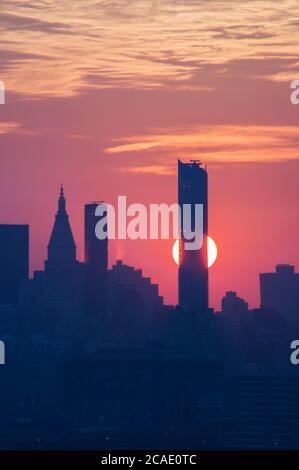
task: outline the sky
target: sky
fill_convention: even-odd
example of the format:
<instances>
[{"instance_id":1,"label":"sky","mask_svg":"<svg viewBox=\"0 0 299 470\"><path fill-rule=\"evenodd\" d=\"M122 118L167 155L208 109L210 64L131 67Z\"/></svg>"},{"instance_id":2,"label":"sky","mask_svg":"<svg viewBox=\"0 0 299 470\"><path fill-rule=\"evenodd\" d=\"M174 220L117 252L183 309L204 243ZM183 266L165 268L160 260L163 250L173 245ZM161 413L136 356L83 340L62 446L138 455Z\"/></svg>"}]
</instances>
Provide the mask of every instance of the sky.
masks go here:
<instances>
[{"instance_id":1,"label":"sky","mask_svg":"<svg viewBox=\"0 0 299 470\"><path fill-rule=\"evenodd\" d=\"M30 1L2 0L0 14L0 79L5 83L6 103L0 106L0 223L30 223L31 270L42 268L54 218L60 184L64 183L68 210L77 245L78 259L83 260L83 207L86 202L101 200L114 203L118 195L127 195L128 202L155 203L177 201L177 160L199 159L209 167L209 232L218 245L219 257L210 271L210 304L218 310L224 291L234 290L254 307L259 305L258 272L272 271L277 263L293 263L299 270L299 219L298 215L299 137L298 133L299 107L290 103L290 82L299 78L299 0L154 0L52 0ZM177 268L171 256L172 241L119 241L110 243L110 265L118 258L138 268L160 285L160 293L168 304L177 302Z\"/></svg>"}]
</instances>

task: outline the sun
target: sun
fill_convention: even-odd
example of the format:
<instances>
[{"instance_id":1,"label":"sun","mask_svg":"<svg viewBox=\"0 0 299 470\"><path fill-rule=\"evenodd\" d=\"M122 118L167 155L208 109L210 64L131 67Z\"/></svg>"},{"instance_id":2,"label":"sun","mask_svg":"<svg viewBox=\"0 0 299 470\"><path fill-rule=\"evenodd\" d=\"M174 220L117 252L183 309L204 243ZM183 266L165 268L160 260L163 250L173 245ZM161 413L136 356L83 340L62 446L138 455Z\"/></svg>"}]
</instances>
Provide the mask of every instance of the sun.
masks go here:
<instances>
[{"instance_id":1,"label":"sun","mask_svg":"<svg viewBox=\"0 0 299 470\"><path fill-rule=\"evenodd\" d=\"M217 246L214 240L209 236L208 237L208 268L212 267L214 264L217 258L218 252ZM174 260L177 265L179 265L179 240L176 240L173 245L172 251L172 255Z\"/></svg>"},{"instance_id":2,"label":"sun","mask_svg":"<svg viewBox=\"0 0 299 470\"><path fill-rule=\"evenodd\" d=\"M216 261L218 254L218 249L216 244L214 240L209 235L208 238L208 268L212 267Z\"/></svg>"}]
</instances>

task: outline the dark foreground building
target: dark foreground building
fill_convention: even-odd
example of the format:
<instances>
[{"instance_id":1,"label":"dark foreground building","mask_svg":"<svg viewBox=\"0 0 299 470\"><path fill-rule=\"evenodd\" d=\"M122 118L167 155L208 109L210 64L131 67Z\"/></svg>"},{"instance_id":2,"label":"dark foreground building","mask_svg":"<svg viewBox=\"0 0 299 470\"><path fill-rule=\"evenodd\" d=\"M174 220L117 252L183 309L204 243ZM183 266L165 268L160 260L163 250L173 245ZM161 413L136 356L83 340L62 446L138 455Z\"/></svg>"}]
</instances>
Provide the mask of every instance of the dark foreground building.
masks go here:
<instances>
[{"instance_id":1,"label":"dark foreground building","mask_svg":"<svg viewBox=\"0 0 299 470\"><path fill-rule=\"evenodd\" d=\"M226 416L223 437L223 446L232 449L298 449L299 439L298 425L299 413L299 377L286 374L282 375L274 375L263 372L259 374L236 376L228 376L226 380Z\"/></svg>"},{"instance_id":2,"label":"dark foreground building","mask_svg":"<svg viewBox=\"0 0 299 470\"><path fill-rule=\"evenodd\" d=\"M130 347L124 348L103 348L96 353L81 359L71 361L66 367L65 408L69 417L69 424L75 441L84 446L84 439L89 441L91 447L93 441L104 448L126 449L131 448L210 448L217 447L224 400L223 391L224 372L221 366L212 361L204 361L200 357L155 349Z\"/></svg>"}]
</instances>

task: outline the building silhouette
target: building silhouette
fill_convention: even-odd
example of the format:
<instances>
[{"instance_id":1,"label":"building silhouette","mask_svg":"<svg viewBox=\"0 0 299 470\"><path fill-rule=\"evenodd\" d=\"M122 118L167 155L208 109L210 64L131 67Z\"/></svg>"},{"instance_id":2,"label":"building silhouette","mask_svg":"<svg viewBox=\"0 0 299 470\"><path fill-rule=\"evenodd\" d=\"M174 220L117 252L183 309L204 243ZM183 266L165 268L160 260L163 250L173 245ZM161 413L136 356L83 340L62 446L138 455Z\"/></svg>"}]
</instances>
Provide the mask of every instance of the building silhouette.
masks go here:
<instances>
[{"instance_id":1,"label":"building silhouette","mask_svg":"<svg viewBox=\"0 0 299 470\"><path fill-rule=\"evenodd\" d=\"M18 300L18 293L21 283L28 278L29 270L29 225L16 225L4 224L0 226L0 304L16 305Z\"/></svg>"},{"instance_id":2,"label":"building silhouette","mask_svg":"<svg viewBox=\"0 0 299 470\"><path fill-rule=\"evenodd\" d=\"M107 304L107 286L108 264L108 238L101 240L96 237L95 228L100 218L94 214L99 204L105 205L102 203L91 203L85 205L84 231L85 251L86 292L86 313L94 317L104 320Z\"/></svg>"},{"instance_id":3,"label":"building silhouette","mask_svg":"<svg viewBox=\"0 0 299 470\"><path fill-rule=\"evenodd\" d=\"M278 264L276 267L275 273L260 273L260 299L262 308L271 309L275 310L281 314L289 324L299 324L299 274L295 272L294 266L286 264Z\"/></svg>"},{"instance_id":4,"label":"building silhouette","mask_svg":"<svg viewBox=\"0 0 299 470\"><path fill-rule=\"evenodd\" d=\"M244 301L244 300L237 296L236 292L232 291L228 291L222 299L221 306L222 306L221 311L222 314L232 316L236 316L243 315L247 313L248 313L248 303Z\"/></svg>"},{"instance_id":5,"label":"building silhouette","mask_svg":"<svg viewBox=\"0 0 299 470\"><path fill-rule=\"evenodd\" d=\"M35 271L32 279L23 283L20 295L20 305L26 312L23 326L43 331L47 335L52 335L64 338L75 335L81 318L83 314L84 288L84 265L76 260L76 247L67 212L63 188L61 186L58 202L58 208L48 246L48 255L43 271Z\"/></svg>"},{"instance_id":6,"label":"building silhouette","mask_svg":"<svg viewBox=\"0 0 299 470\"><path fill-rule=\"evenodd\" d=\"M137 269L126 265L119 259L109 271L109 329L114 341L130 344L129 343L143 342L155 337L158 326L158 318L162 311L163 307L163 299L159 294L158 285L152 283L150 278L144 277L141 269Z\"/></svg>"},{"instance_id":7,"label":"building silhouette","mask_svg":"<svg viewBox=\"0 0 299 470\"><path fill-rule=\"evenodd\" d=\"M7 346L7 357L13 357L13 367L1 368L0 427L1 445L6 448L102 448L143 449L298 448L299 385L297 369L290 362L290 344L299 330L296 324L298 301L298 275L291 265L278 265L275 273L261 274L261 309L248 310L248 304L233 291L227 292L222 301L222 311L214 315L208 307L208 277L206 240L208 229L207 173L198 162L179 163L179 204L204 204L204 246L196 252L182 250L182 261L179 273L180 305L164 306L157 287L142 271L118 261L108 270L108 240L98 240L95 235L97 203L85 204L85 262L80 264L76 256L76 246L68 216L63 188L60 189L57 211L48 246L48 256L42 271L35 271L32 279L28 279L28 228L20 235L19 258L13 260L16 238L4 236L0 225L1 257L0 270L4 285L13 285L10 303L0 303L0 333ZM11 272L19 274L19 261L23 267L22 276L9 277ZM20 284L19 304L13 305Z\"/></svg>"},{"instance_id":8,"label":"building silhouette","mask_svg":"<svg viewBox=\"0 0 299 470\"><path fill-rule=\"evenodd\" d=\"M192 208L191 219L192 228L194 231L194 212L195 204L203 204L203 246L197 250L185 250L185 241L182 224L183 224L183 217L181 217L181 226L180 230L181 236L181 257L179 269L179 305L200 312L206 312L208 309L208 274L207 251L208 221L208 177L207 172L201 165L200 161L191 161L187 163L182 163L179 159L178 164L178 201L183 214L183 204L190 204Z\"/></svg>"},{"instance_id":9,"label":"building silhouette","mask_svg":"<svg viewBox=\"0 0 299 470\"><path fill-rule=\"evenodd\" d=\"M63 186L61 186L59 199L58 200L58 210L55 217L55 221L48 246L48 258L45 264L45 269L49 271L52 270L70 270L76 263L76 247L69 220L69 217L66 211L66 199L65 201Z\"/></svg>"}]
</instances>

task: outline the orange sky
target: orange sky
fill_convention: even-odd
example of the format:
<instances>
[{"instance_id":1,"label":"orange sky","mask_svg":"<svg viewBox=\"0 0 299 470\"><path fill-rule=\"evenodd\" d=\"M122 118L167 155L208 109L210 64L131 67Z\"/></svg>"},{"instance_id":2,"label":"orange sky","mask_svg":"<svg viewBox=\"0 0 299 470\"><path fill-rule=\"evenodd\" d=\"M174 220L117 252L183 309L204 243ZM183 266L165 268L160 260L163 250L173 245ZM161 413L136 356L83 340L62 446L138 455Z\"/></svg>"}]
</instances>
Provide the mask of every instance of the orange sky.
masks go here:
<instances>
[{"instance_id":1,"label":"orange sky","mask_svg":"<svg viewBox=\"0 0 299 470\"><path fill-rule=\"evenodd\" d=\"M0 222L26 222L31 224L31 268L41 268L53 220L59 184L64 183L79 255L82 260L83 204L91 200L115 201L117 195L126 195L131 202L175 202L177 196L176 159L199 158L208 164L210 201L210 233L219 245L219 259L211 271L211 304L217 307L225 290L235 289L253 305L258 305L258 272L272 269L277 262L291 262L299 266L298 178L299 174L298 128L299 108L290 104L290 82L299 78L299 59L298 46L299 12L297 0L206 1L202 0L49 0L31 1L3 0L1 4L0 79L6 84L6 104L0 108ZM171 258L171 242L139 242L113 243L110 252L110 262L121 256L127 262L141 268L159 284L167 302L176 302L176 268Z\"/></svg>"}]
</instances>

